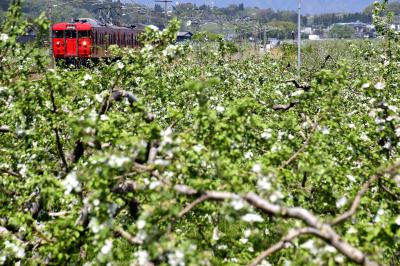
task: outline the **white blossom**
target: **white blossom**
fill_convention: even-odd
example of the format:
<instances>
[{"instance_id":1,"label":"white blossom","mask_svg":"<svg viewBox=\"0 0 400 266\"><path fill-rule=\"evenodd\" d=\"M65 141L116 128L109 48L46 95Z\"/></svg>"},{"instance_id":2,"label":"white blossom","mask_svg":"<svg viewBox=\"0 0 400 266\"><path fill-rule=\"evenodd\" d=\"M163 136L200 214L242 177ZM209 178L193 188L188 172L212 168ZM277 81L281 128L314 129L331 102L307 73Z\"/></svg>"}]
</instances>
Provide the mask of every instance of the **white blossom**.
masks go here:
<instances>
[{"instance_id":1,"label":"white blossom","mask_svg":"<svg viewBox=\"0 0 400 266\"><path fill-rule=\"evenodd\" d=\"M212 240L214 241L218 241L219 239L219 231L218 227L214 227L213 232Z\"/></svg>"},{"instance_id":2,"label":"white blossom","mask_svg":"<svg viewBox=\"0 0 400 266\"><path fill-rule=\"evenodd\" d=\"M352 182L356 182L356 180L354 176L352 175L347 175L346 177Z\"/></svg>"},{"instance_id":3,"label":"white blossom","mask_svg":"<svg viewBox=\"0 0 400 266\"><path fill-rule=\"evenodd\" d=\"M84 81L88 81L92 80L92 76L89 74L85 74L84 78L83 76Z\"/></svg>"},{"instance_id":4,"label":"white blossom","mask_svg":"<svg viewBox=\"0 0 400 266\"><path fill-rule=\"evenodd\" d=\"M139 266L144 266L148 265L149 261L149 255L147 251L146 251L141 250L136 253L137 261Z\"/></svg>"},{"instance_id":5,"label":"white blossom","mask_svg":"<svg viewBox=\"0 0 400 266\"><path fill-rule=\"evenodd\" d=\"M245 159L251 159L253 157L253 153L250 151L249 151L245 153L244 156Z\"/></svg>"},{"instance_id":6,"label":"white blossom","mask_svg":"<svg viewBox=\"0 0 400 266\"><path fill-rule=\"evenodd\" d=\"M261 138L263 138L265 140L270 140L268 139L272 138L272 132L269 128L268 130L266 130L261 134Z\"/></svg>"},{"instance_id":7,"label":"white blossom","mask_svg":"<svg viewBox=\"0 0 400 266\"><path fill-rule=\"evenodd\" d=\"M118 69L123 69L125 66L123 63L119 61L117 64Z\"/></svg>"},{"instance_id":8,"label":"white blossom","mask_svg":"<svg viewBox=\"0 0 400 266\"><path fill-rule=\"evenodd\" d=\"M102 103L104 98L103 97L101 94L96 94L95 97L96 101L100 103Z\"/></svg>"},{"instance_id":9,"label":"white blossom","mask_svg":"<svg viewBox=\"0 0 400 266\"><path fill-rule=\"evenodd\" d=\"M183 252L179 250L177 250L173 253L168 254L168 262L170 266L184 266L185 264L185 256Z\"/></svg>"},{"instance_id":10,"label":"white blossom","mask_svg":"<svg viewBox=\"0 0 400 266\"><path fill-rule=\"evenodd\" d=\"M398 216L397 217L395 221L396 224L400 226L400 215Z\"/></svg>"},{"instance_id":11,"label":"white blossom","mask_svg":"<svg viewBox=\"0 0 400 266\"><path fill-rule=\"evenodd\" d=\"M257 181L257 185L258 189L267 191L271 189L272 188L272 184L271 183L267 177L264 177L262 178Z\"/></svg>"},{"instance_id":12,"label":"white blossom","mask_svg":"<svg viewBox=\"0 0 400 266\"><path fill-rule=\"evenodd\" d=\"M340 198L336 203L336 206L338 209L341 208L347 204L347 198L345 197Z\"/></svg>"},{"instance_id":13,"label":"white blossom","mask_svg":"<svg viewBox=\"0 0 400 266\"><path fill-rule=\"evenodd\" d=\"M138 220L136 224L137 224L137 228L140 230L142 230L146 225L146 221L144 220Z\"/></svg>"},{"instance_id":14,"label":"white blossom","mask_svg":"<svg viewBox=\"0 0 400 266\"><path fill-rule=\"evenodd\" d=\"M130 161L130 158L121 156L111 155L109 159L108 160L108 165L113 168L119 168L123 166L126 163Z\"/></svg>"},{"instance_id":15,"label":"white blossom","mask_svg":"<svg viewBox=\"0 0 400 266\"><path fill-rule=\"evenodd\" d=\"M321 133L325 135L329 134L330 132L329 128L325 127L324 126L321 130Z\"/></svg>"},{"instance_id":16,"label":"white blossom","mask_svg":"<svg viewBox=\"0 0 400 266\"><path fill-rule=\"evenodd\" d=\"M337 252L336 248L330 245L326 245L326 247L324 249L325 252L329 253L333 253Z\"/></svg>"},{"instance_id":17,"label":"white blossom","mask_svg":"<svg viewBox=\"0 0 400 266\"><path fill-rule=\"evenodd\" d=\"M347 126L351 129L354 129L356 126L352 123L351 123Z\"/></svg>"},{"instance_id":18,"label":"white blossom","mask_svg":"<svg viewBox=\"0 0 400 266\"><path fill-rule=\"evenodd\" d=\"M24 177L26 177L27 171L27 166L24 164L18 164L17 166L19 170L19 174Z\"/></svg>"},{"instance_id":19,"label":"white blossom","mask_svg":"<svg viewBox=\"0 0 400 266\"><path fill-rule=\"evenodd\" d=\"M259 164L254 164L252 168L252 171L255 173L261 173L262 169L261 165Z\"/></svg>"},{"instance_id":20,"label":"white blossom","mask_svg":"<svg viewBox=\"0 0 400 266\"><path fill-rule=\"evenodd\" d=\"M266 260L264 260L258 265L263 266L273 266Z\"/></svg>"},{"instance_id":21,"label":"white blossom","mask_svg":"<svg viewBox=\"0 0 400 266\"><path fill-rule=\"evenodd\" d=\"M252 232L251 229L246 229L244 232L244 236L245 238L249 238Z\"/></svg>"},{"instance_id":22,"label":"white blossom","mask_svg":"<svg viewBox=\"0 0 400 266\"><path fill-rule=\"evenodd\" d=\"M223 113L225 110L226 109L222 106L218 106L215 108L218 113Z\"/></svg>"},{"instance_id":23,"label":"white blossom","mask_svg":"<svg viewBox=\"0 0 400 266\"><path fill-rule=\"evenodd\" d=\"M370 87L372 85L369 83L364 83L361 88L364 89L366 89Z\"/></svg>"},{"instance_id":24,"label":"white blossom","mask_svg":"<svg viewBox=\"0 0 400 266\"><path fill-rule=\"evenodd\" d=\"M390 105L389 104L388 109L394 112L397 112L398 111L398 107L396 106Z\"/></svg>"},{"instance_id":25,"label":"white blossom","mask_svg":"<svg viewBox=\"0 0 400 266\"><path fill-rule=\"evenodd\" d=\"M0 36L0 41L5 42L9 39L9 36L5 33L1 33Z\"/></svg>"},{"instance_id":26,"label":"white blossom","mask_svg":"<svg viewBox=\"0 0 400 266\"><path fill-rule=\"evenodd\" d=\"M101 249L101 253L104 254L108 254L112 249L113 244L113 240L111 239L107 239L105 242L104 246Z\"/></svg>"},{"instance_id":27,"label":"white blossom","mask_svg":"<svg viewBox=\"0 0 400 266\"><path fill-rule=\"evenodd\" d=\"M243 200L239 199L235 200L234 199L231 203L231 206L235 209L233 210L238 210L242 209L245 205L245 202Z\"/></svg>"},{"instance_id":28,"label":"white blossom","mask_svg":"<svg viewBox=\"0 0 400 266\"><path fill-rule=\"evenodd\" d=\"M197 153L201 152L202 148L203 149L202 145L198 144L193 147L193 148Z\"/></svg>"},{"instance_id":29,"label":"white blossom","mask_svg":"<svg viewBox=\"0 0 400 266\"><path fill-rule=\"evenodd\" d=\"M19 246L14 243L11 242L7 240L4 243L4 245L6 249L10 249L14 254L16 258L20 258L20 259L24 257L25 256L25 252L24 248Z\"/></svg>"},{"instance_id":30,"label":"white blossom","mask_svg":"<svg viewBox=\"0 0 400 266\"><path fill-rule=\"evenodd\" d=\"M81 190L81 185L78 180L76 171L71 171L62 182L63 185L65 189L65 195L67 195L71 193L73 191L80 192Z\"/></svg>"},{"instance_id":31,"label":"white blossom","mask_svg":"<svg viewBox=\"0 0 400 266\"><path fill-rule=\"evenodd\" d=\"M155 165L163 166L167 166L171 164L172 163L168 160L160 159L156 159L154 162Z\"/></svg>"},{"instance_id":32,"label":"white blossom","mask_svg":"<svg viewBox=\"0 0 400 266\"><path fill-rule=\"evenodd\" d=\"M385 87L385 83L381 82L377 82L379 83L376 83L374 87L378 90L383 90Z\"/></svg>"},{"instance_id":33,"label":"white blossom","mask_svg":"<svg viewBox=\"0 0 400 266\"><path fill-rule=\"evenodd\" d=\"M159 31L159 28L157 26L153 25L148 25L147 28L151 29L153 31Z\"/></svg>"},{"instance_id":34,"label":"white blossom","mask_svg":"<svg viewBox=\"0 0 400 266\"><path fill-rule=\"evenodd\" d=\"M269 200L273 203L277 202L279 200L284 198L284 195L279 191L274 191L272 195L270 195Z\"/></svg>"},{"instance_id":35,"label":"white blossom","mask_svg":"<svg viewBox=\"0 0 400 266\"><path fill-rule=\"evenodd\" d=\"M316 254L317 252L318 251L316 246L315 245L315 240L312 239L307 241L301 245L302 248L307 249L309 250L311 254Z\"/></svg>"},{"instance_id":36,"label":"white blossom","mask_svg":"<svg viewBox=\"0 0 400 266\"><path fill-rule=\"evenodd\" d=\"M263 222L264 220L259 214L255 214L249 213L245 215L241 218L243 221L251 223L252 222Z\"/></svg>"},{"instance_id":37,"label":"white blossom","mask_svg":"<svg viewBox=\"0 0 400 266\"><path fill-rule=\"evenodd\" d=\"M239 240L242 244L246 244L248 241L248 239L246 238L242 238Z\"/></svg>"},{"instance_id":38,"label":"white blossom","mask_svg":"<svg viewBox=\"0 0 400 266\"><path fill-rule=\"evenodd\" d=\"M149 188L150 190L154 190L155 189L161 185L161 182L157 180L158 181L154 181L150 183Z\"/></svg>"}]
</instances>

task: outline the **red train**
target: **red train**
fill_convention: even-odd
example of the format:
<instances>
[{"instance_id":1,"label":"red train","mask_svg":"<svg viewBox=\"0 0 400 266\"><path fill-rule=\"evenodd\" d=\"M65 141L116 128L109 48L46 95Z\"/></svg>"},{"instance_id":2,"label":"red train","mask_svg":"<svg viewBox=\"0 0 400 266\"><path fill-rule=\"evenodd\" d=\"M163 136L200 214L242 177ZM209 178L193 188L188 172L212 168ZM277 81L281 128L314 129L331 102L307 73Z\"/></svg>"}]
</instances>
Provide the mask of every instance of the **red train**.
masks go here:
<instances>
[{"instance_id":1,"label":"red train","mask_svg":"<svg viewBox=\"0 0 400 266\"><path fill-rule=\"evenodd\" d=\"M52 25L52 42L53 54L56 61L62 60L75 62L90 59L110 58L112 56L108 51L108 47L111 45L116 45L120 47L126 47L135 48L140 46L139 36L144 30L143 28L131 27L123 27L111 25L103 25L94 19L78 19L73 23L69 23L65 22Z\"/></svg>"}]
</instances>

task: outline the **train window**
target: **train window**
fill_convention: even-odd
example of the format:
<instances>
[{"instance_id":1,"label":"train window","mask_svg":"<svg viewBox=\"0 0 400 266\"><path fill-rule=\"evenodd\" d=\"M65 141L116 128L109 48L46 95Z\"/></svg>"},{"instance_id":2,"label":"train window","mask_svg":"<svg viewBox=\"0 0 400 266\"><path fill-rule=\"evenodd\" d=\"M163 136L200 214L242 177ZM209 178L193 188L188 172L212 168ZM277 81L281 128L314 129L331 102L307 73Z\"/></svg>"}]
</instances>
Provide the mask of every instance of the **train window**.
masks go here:
<instances>
[{"instance_id":1,"label":"train window","mask_svg":"<svg viewBox=\"0 0 400 266\"><path fill-rule=\"evenodd\" d=\"M90 31L78 31L78 38L89 38L90 36Z\"/></svg>"},{"instance_id":2,"label":"train window","mask_svg":"<svg viewBox=\"0 0 400 266\"><path fill-rule=\"evenodd\" d=\"M53 38L64 38L64 31L60 31L57 30L53 31Z\"/></svg>"},{"instance_id":3,"label":"train window","mask_svg":"<svg viewBox=\"0 0 400 266\"><path fill-rule=\"evenodd\" d=\"M76 38L76 31L74 30L66 30L65 33L66 38Z\"/></svg>"}]
</instances>

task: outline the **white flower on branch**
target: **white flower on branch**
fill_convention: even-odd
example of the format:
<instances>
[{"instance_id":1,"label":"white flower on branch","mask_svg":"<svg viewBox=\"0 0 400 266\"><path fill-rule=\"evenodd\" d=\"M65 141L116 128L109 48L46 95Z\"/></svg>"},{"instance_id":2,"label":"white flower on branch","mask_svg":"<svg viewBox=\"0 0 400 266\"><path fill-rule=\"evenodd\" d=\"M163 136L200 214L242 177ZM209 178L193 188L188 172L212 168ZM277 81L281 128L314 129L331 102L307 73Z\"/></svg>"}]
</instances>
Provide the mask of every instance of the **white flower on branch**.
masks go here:
<instances>
[{"instance_id":1,"label":"white flower on branch","mask_svg":"<svg viewBox=\"0 0 400 266\"><path fill-rule=\"evenodd\" d=\"M329 128L325 127L321 128L321 133L325 135L328 135L329 133Z\"/></svg>"},{"instance_id":2,"label":"white flower on branch","mask_svg":"<svg viewBox=\"0 0 400 266\"><path fill-rule=\"evenodd\" d=\"M255 155L250 151L249 151L245 153L244 156L245 159L250 159Z\"/></svg>"},{"instance_id":3,"label":"white flower on branch","mask_svg":"<svg viewBox=\"0 0 400 266\"><path fill-rule=\"evenodd\" d=\"M123 69L125 66L123 63L119 61L117 64L118 69Z\"/></svg>"},{"instance_id":4,"label":"white flower on branch","mask_svg":"<svg viewBox=\"0 0 400 266\"><path fill-rule=\"evenodd\" d=\"M177 250L173 253L168 254L168 262L170 266L184 266L185 264L185 256L183 252L179 250Z\"/></svg>"},{"instance_id":5,"label":"white flower on branch","mask_svg":"<svg viewBox=\"0 0 400 266\"><path fill-rule=\"evenodd\" d=\"M9 39L9 36L5 33L1 33L0 36L0 41L5 42Z\"/></svg>"},{"instance_id":6,"label":"white flower on branch","mask_svg":"<svg viewBox=\"0 0 400 266\"><path fill-rule=\"evenodd\" d=\"M193 147L194 151L198 153L202 151L203 148L202 145L198 144Z\"/></svg>"},{"instance_id":7,"label":"white flower on branch","mask_svg":"<svg viewBox=\"0 0 400 266\"><path fill-rule=\"evenodd\" d=\"M268 140L272 138L272 131L271 129L267 129L261 134L261 138L265 140Z\"/></svg>"},{"instance_id":8,"label":"white flower on branch","mask_svg":"<svg viewBox=\"0 0 400 266\"><path fill-rule=\"evenodd\" d=\"M339 209L346 205L347 203L347 198L345 197L343 197L339 199L336 203L336 207Z\"/></svg>"},{"instance_id":9,"label":"white flower on branch","mask_svg":"<svg viewBox=\"0 0 400 266\"><path fill-rule=\"evenodd\" d=\"M19 246L14 243L10 242L11 241L6 240L4 244L5 248L5 249L9 249L13 252L15 257L20 259L24 257L25 256L25 252L24 248Z\"/></svg>"},{"instance_id":10,"label":"white flower on branch","mask_svg":"<svg viewBox=\"0 0 400 266\"><path fill-rule=\"evenodd\" d=\"M218 241L219 239L219 230L217 226L215 228L214 226L212 240L214 241Z\"/></svg>"},{"instance_id":11,"label":"white flower on branch","mask_svg":"<svg viewBox=\"0 0 400 266\"><path fill-rule=\"evenodd\" d=\"M263 222L264 220L259 214L255 214L249 213L245 215L241 217L241 219L246 222L252 223L255 222Z\"/></svg>"},{"instance_id":12,"label":"white flower on branch","mask_svg":"<svg viewBox=\"0 0 400 266\"><path fill-rule=\"evenodd\" d=\"M113 242L113 240L111 239L107 239L105 242L104 246L101 249L101 253L106 255L107 254L112 250Z\"/></svg>"},{"instance_id":13,"label":"white flower on branch","mask_svg":"<svg viewBox=\"0 0 400 266\"><path fill-rule=\"evenodd\" d=\"M385 83L381 82L377 82L379 83L376 83L374 87L378 90L383 90L385 87Z\"/></svg>"},{"instance_id":14,"label":"white flower on branch","mask_svg":"<svg viewBox=\"0 0 400 266\"><path fill-rule=\"evenodd\" d=\"M92 76L89 74L85 74L84 78L83 76L84 81L88 81L92 80Z\"/></svg>"},{"instance_id":15,"label":"white flower on branch","mask_svg":"<svg viewBox=\"0 0 400 266\"><path fill-rule=\"evenodd\" d=\"M138 220L136 224L138 229L141 230L146 226L146 221L144 220Z\"/></svg>"},{"instance_id":16,"label":"white flower on branch","mask_svg":"<svg viewBox=\"0 0 400 266\"><path fill-rule=\"evenodd\" d=\"M400 215L398 216L397 217L395 221L396 224L400 226Z\"/></svg>"},{"instance_id":17,"label":"white flower on branch","mask_svg":"<svg viewBox=\"0 0 400 266\"><path fill-rule=\"evenodd\" d=\"M130 161L130 158L126 157L122 157L114 155L111 155L109 159L108 160L108 165L113 168L119 168L123 166L126 163Z\"/></svg>"},{"instance_id":18,"label":"white flower on branch","mask_svg":"<svg viewBox=\"0 0 400 266\"><path fill-rule=\"evenodd\" d=\"M65 195L67 195L71 193L73 191L80 192L81 190L81 185L78 180L76 171L71 171L62 182L63 185L65 189Z\"/></svg>"},{"instance_id":19,"label":"white flower on branch","mask_svg":"<svg viewBox=\"0 0 400 266\"><path fill-rule=\"evenodd\" d=\"M302 248L309 250L311 254L315 255L316 254L318 250L315 244L315 240L311 240L313 239L309 240L302 244L301 247Z\"/></svg>"},{"instance_id":20,"label":"white flower on branch","mask_svg":"<svg viewBox=\"0 0 400 266\"><path fill-rule=\"evenodd\" d=\"M271 190L272 186L272 185L269 178L265 177L263 177L257 181L257 185L258 189L267 191Z\"/></svg>"},{"instance_id":21,"label":"white flower on branch","mask_svg":"<svg viewBox=\"0 0 400 266\"><path fill-rule=\"evenodd\" d=\"M218 106L215 108L218 113L223 113L225 110L226 109L222 106Z\"/></svg>"},{"instance_id":22,"label":"white flower on branch","mask_svg":"<svg viewBox=\"0 0 400 266\"><path fill-rule=\"evenodd\" d=\"M356 180L354 176L352 175L347 175L346 177L352 182L356 182Z\"/></svg>"},{"instance_id":23,"label":"white flower on branch","mask_svg":"<svg viewBox=\"0 0 400 266\"><path fill-rule=\"evenodd\" d=\"M141 266L147 266L149 262L149 256L148 252L143 250L139 250L136 254L137 260L138 265Z\"/></svg>"},{"instance_id":24,"label":"white flower on branch","mask_svg":"<svg viewBox=\"0 0 400 266\"><path fill-rule=\"evenodd\" d=\"M259 174L261 173L262 169L261 165L259 164L255 164L254 166L253 164L252 171L253 172Z\"/></svg>"},{"instance_id":25,"label":"white flower on branch","mask_svg":"<svg viewBox=\"0 0 400 266\"><path fill-rule=\"evenodd\" d=\"M241 199L236 199L238 200L234 200L231 202L231 206L232 206L234 210L239 210L243 208L244 208L245 204L245 202Z\"/></svg>"}]
</instances>

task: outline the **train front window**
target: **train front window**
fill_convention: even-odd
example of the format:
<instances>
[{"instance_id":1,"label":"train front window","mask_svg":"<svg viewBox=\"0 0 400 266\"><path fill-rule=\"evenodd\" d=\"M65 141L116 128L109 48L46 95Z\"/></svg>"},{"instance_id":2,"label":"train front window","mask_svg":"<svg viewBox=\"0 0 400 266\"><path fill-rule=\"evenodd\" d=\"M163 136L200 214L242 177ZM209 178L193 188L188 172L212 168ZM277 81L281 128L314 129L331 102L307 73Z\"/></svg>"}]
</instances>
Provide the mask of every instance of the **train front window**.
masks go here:
<instances>
[{"instance_id":1,"label":"train front window","mask_svg":"<svg viewBox=\"0 0 400 266\"><path fill-rule=\"evenodd\" d=\"M78 38L89 38L90 36L90 31L78 31Z\"/></svg>"},{"instance_id":2,"label":"train front window","mask_svg":"<svg viewBox=\"0 0 400 266\"><path fill-rule=\"evenodd\" d=\"M65 34L66 38L76 38L76 31L74 30L66 30Z\"/></svg>"},{"instance_id":3,"label":"train front window","mask_svg":"<svg viewBox=\"0 0 400 266\"><path fill-rule=\"evenodd\" d=\"M53 38L64 38L64 31L54 30L53 33Z\"/></svg>"}]
</instances>

